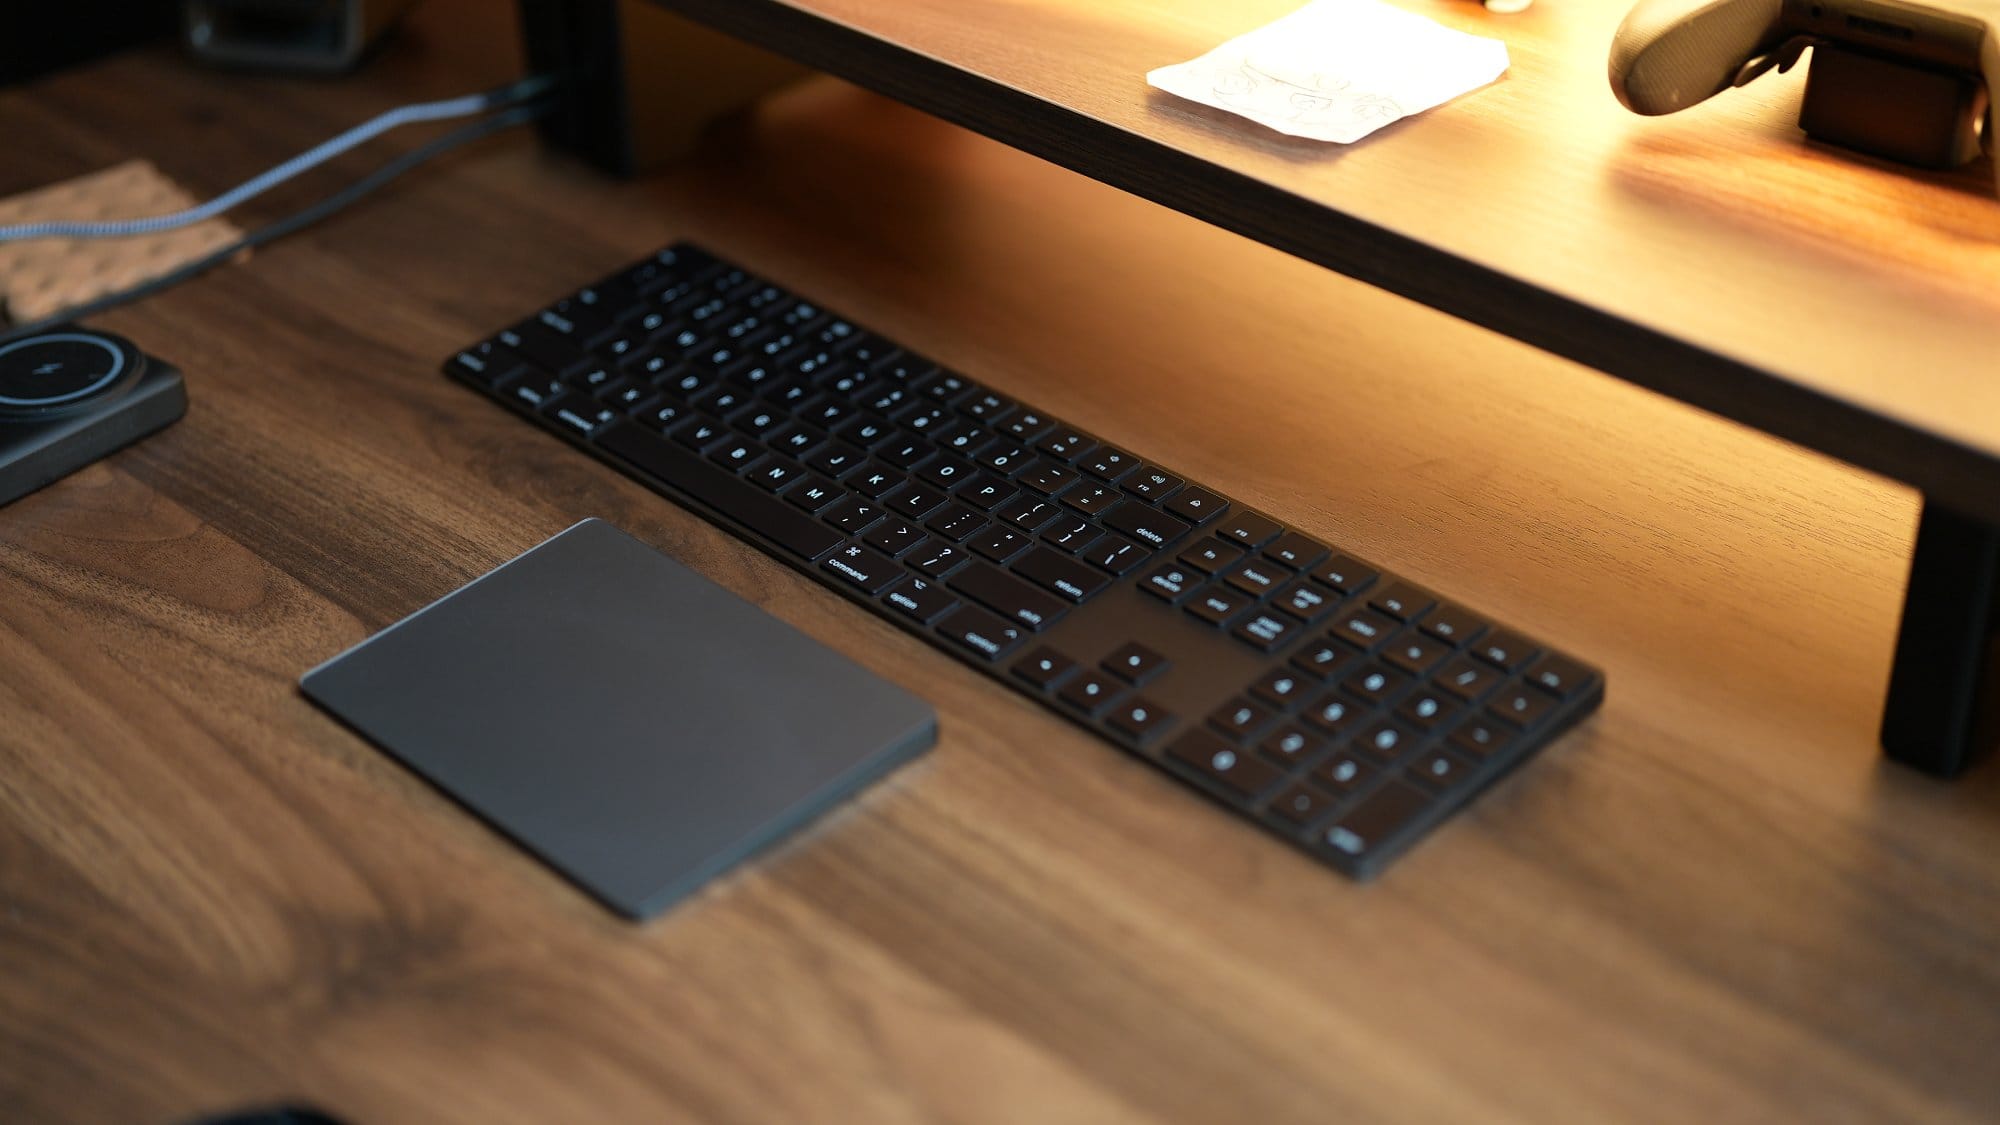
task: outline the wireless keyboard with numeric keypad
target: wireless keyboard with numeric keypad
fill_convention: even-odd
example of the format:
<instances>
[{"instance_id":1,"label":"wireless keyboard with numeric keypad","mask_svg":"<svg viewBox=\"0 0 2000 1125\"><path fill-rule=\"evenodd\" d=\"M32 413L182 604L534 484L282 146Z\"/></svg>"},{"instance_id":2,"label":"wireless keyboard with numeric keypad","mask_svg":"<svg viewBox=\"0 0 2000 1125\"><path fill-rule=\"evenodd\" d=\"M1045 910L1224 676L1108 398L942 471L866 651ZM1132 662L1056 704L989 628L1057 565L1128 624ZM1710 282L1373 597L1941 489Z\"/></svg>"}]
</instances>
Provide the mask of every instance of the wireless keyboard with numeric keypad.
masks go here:
<instances>
[{"instance_id":1,"label":"wireless keyboard with numeric keypad","mask_svg":"<svg viewBox=\"0 0 2000 1125\"><path fill-rule=\"evenodd\" d=\"M1577 660L929 360L694 246L680 243L573 295L447 361L448 372L891 620L1174 775L1344 872L1366 878L1487 785L1596 709L1603 677Z\"/></svg>"}]
</instances>

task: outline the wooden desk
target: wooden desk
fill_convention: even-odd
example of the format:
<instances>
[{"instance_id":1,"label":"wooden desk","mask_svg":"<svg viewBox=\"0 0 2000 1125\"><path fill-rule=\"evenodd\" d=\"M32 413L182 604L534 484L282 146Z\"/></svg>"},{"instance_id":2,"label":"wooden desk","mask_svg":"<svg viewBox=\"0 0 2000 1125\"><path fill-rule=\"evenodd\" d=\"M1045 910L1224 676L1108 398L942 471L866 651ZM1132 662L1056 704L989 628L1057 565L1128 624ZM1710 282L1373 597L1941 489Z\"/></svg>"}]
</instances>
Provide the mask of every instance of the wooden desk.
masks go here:
<instances>
[{"instance_id":1,"label":"wooden desk","mask_svg":"<svg viewBox=\"0 0 2000 1125\"><path fill-rule=\"evenodd\" d=\"M368 204L214 275L102 320L187 370L193 409L180 425L0 513L0 1115L21 1122L162 1121L249 1100L308 1098L357 1122L746 1121L1983 1120L1999 1105L2000 770L1947 787L1880 763L1872 736L1917 498L1900 488L1126 196L846 86L818 81L718 131L689 165L641 183L614 184L513 134L426 169ZM1367 887L1346 882L442 378L439 358L525 309L676 236L690 235L1136 450L1162 450L1215 484L1601 662L1611 677L1606 708ZM587 514L603 515L930 699L944 720L937 752L794 843L648 927L620 923L304 702L293 686L301 670ZM147 154L198 192L215 191L380 107L499 81L508 67L467 4L430 3L376 67L351 83L297 82L190 71L166 53L140 54L0 97L7 193ZM251 220L310 198L364 159L267 203Z\"/></svg>"}]
</instances>

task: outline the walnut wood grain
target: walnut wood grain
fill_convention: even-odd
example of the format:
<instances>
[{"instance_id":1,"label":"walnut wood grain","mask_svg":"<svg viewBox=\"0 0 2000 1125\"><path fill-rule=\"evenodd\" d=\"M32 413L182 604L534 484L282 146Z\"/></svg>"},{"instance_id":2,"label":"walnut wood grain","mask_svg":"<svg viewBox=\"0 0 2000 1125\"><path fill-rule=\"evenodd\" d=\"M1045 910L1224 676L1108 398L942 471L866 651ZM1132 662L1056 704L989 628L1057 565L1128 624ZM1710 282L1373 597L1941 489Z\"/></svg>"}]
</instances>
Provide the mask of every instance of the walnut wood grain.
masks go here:
<instances>
[{"instance_id":1,"label":"walnut wood grain","mask_svg":"<svg viewBox=\"0 0 2000 1125\"><path fill-rule=\"evenodd\" d=\"M186 420L0 514L0 1115L23 1122L162 1122L253 1100L309 1099L364 1125L445 1121L1982 1121L2000 1100L1990 1047L2000 1040L2000 770L1946 787L1880 763L1873 736L1916 504L1908 491L1140 201L849 87L818 81L727 125L685 166L643 182L611 183L515 134L461 153L323 226L104 321L188 372ZM678 236L693 236L970 372L1601 662L1611 677L1606 707L1366 887L1345 881L441 377L439 358L548 298ZM619 922L300 698L302 670L587 514L607 517L935 703L944 729L936 752L797 840L646 927ZM365 75L338 85L198 72L150 52L0 96L4 193L145 154L201 195L388 104L497 81L509 62L466 3L433 2ZM261 207L249 226L367 164L364 157Z\"/></svg>"},{"instance_id":2,"label":"walnut wood grain","mask_svg":"<svg viewBox=\"0 0 2000 1125\"><path fill-rule=\"evenodd\" d=\"M1804 66L1668 118L1637 118L1615 103L1605 76L1609 42L1628 0L1568 0L1505 17L1463 0L1409 0L1404 6L1455 28L1507 41L1513 66L1500 82L1345 148L1294 140L1146 87L1146 71L1189 58L1296 7L1294 0L899 0L659 0L663 5L1127 190L1553 352L1916 485L1958 509L2000 520L2000 204L1985 159L1948 175L1908 169L1806 142L1795 124Z\"/></svg>"}]
</instances>

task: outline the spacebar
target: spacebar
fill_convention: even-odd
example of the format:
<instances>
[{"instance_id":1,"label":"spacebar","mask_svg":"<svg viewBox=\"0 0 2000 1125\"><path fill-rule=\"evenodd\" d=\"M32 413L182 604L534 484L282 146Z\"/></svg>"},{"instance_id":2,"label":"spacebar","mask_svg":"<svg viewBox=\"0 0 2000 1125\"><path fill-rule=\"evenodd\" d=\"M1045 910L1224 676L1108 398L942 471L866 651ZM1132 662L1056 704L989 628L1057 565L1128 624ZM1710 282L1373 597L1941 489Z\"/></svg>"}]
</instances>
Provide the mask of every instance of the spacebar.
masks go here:
<instances>
[{"instance_id":1,"label":"spacebar","mask_svg":"<svg viewBox=\"0 0 2000 1125\"><path fill-rule=\"evenodd\" d=\"M792 553L810 559L823 553L844 540L842 536L782 501L627 420L621 420L604 429L595 439L595 443L677 490L732 519Z\"/></svg>"}]
</instances>

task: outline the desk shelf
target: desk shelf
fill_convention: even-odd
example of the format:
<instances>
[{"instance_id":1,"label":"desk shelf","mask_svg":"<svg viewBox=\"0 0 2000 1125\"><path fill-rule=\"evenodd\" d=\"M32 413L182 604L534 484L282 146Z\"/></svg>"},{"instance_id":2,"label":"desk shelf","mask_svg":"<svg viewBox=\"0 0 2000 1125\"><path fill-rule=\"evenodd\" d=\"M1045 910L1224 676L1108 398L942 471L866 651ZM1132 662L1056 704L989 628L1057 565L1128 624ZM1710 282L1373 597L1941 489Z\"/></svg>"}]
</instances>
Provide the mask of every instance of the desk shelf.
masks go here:
<instances>
[{"instance_id":1,"label":"desk shelf","mask_svg":"<svg viewBox=\"0 0 2000 1125\"><path fill-rule=\"evenodd\" d=\"M1407 0L1405 6L1455 28L1507 41L1513 68L1499 82L1346 147L1296 141L1147 88L1146 70L1188 58L1297 6L1288 0L1217 4L1193 0L1016 0L658 0L680 14L1112 185L1497 332L1916 486L1937 503L2000 522L2000 209L1985 159L1949 175L1902 169L1807 142L1794 123L1801 75L1770 76L1671 118L1641 119L1616 104L1604 76L1607 47L1626 0L1551 0L1517 16L1497 16L1460 0Z\"/></svg>"},{"instance_id":2,"label":"desk shelf","mask_svg":"<svg viewBox=\"0 0 2000 1125\"><path fill-rule=\"evenodd\" d=\"M652 0L715 31L878 92L1090 177L1498 333L1915 486L1925 495L1927 527L2000 533L2000 212L1987 159L1946 175L1901 168L1807 142L1795 124L1804 68L1762 80L1669 118L1638 118L1616 104L1605 77L1606 51L1627 0L1553 0L1511 17L1459 0L1406 0L1404 5L1451 27L1507 41L1513 65L1501 81L1345 147L1297 140L1148 88L1146 71L1195 56L1296 6L1288 0L1221 5L1194 0L906 0ZM1957 537L1933 530L1912 584L1883 736L1893 756L1938 774L1957 773L1973 753L1969 735L2000 694L1987 691L1988 589L1962 577L1984 563L1953 557ZM568 0L569 18L611 28L618 0ZM1922 619L1975 617L1968 634L1938 638ZM1937 680L1963 685L1938 708Z\"/></svg>"}]
</instances>

